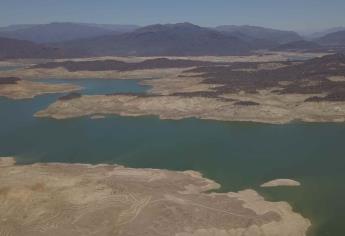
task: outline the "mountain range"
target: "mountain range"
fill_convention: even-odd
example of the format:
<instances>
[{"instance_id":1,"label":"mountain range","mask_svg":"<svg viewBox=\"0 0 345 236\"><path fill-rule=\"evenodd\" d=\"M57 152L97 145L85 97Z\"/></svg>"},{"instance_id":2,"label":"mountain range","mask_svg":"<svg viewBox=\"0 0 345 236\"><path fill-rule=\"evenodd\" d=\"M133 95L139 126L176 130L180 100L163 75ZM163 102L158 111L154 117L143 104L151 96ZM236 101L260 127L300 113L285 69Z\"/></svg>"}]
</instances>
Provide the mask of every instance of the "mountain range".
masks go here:
<instances>
[{"instance_id":1,"label":"mountain range","mask_svg":"<svg viewBox=\"0 0 345 236\"><path fill-rule=\"evenodd\" d=\"M167 56L210 55L241 55L249 53L253 49L251 45L235 36L227 35L212 29L198 26L188 23L181 23L177 24L170 24L162 25L158 24L140 28L132 32L116 35L110 35L97 37L89 39L70 41L54 45L68 50L73 49L77 49L80 51L84 51L91 55L111 55L134 56Z\"/></svg>"},{"instance_id":2,"label":"mountain range","mask_svg":"<svg viewBox=\"0 0 345 236\"><path fill-rule=\"evenodd\" d=\"M334 27L322 30L317 31L312 33L306 34L304 37L309 40L317 39L332 33L338 32L340 31L344 31L345 29L345 27L340 26L338 27Z\"/></svg>"},{"instance_id":3,"label":"mountain range","mask_svg":"<svg viewBox=\"0 0 345 236\"><path fill-rule=\"evenodd\" d=\"M236 34L241 34L251 38L265 40L269 41L273 43L282 44L297 41L302 40L302 37L295 32L291 31L287 31L271 29L262 27L253 26L245 25L241 26L229 25L222 25L224 26L219 26L215 28L220 31L225 32Z\"/></svg>"},{"instance_id":4,"label":"mountain range","mask_svg":"<svg viewBox=\"0 0 345 236\"><path fill-rule=\"evenodd\" d=\"M66 55L63 49L56 48L38 44L29 41L13 39L3 38L0 37L0 58L56 58L65 57Z\"/></svg>"},{"instance_id":5,"label":"mountain range","mask_svg":"<svg viewBox=\"0 0 345 236\"><path fill-rule=\"evenodd\" d=\"M136 26L116 25L100 25L96 24L76 23L49 23L51 24L33 25L17 25L6 27L0 29L0 37L4 37L22 40L26 40L31 41L37 43L50 43L66 41L87 38L95 37L105 35L118 34L128 32L137 28Z\"/></svg>"},{"instance_id":6,"label":"mountain range","mask_svg":"<svg viewBox=\"0 0 345 236\"><path fill-rule=\"evenodd\" d=\"M254 26L242 26L226 25L215 27L202 27L189 23L167 24L159 24L142 27L134 25L122 25L75 23L52 23L48 24L26 25L15 25L0 28L0 57L29 57L33 58L42 57L71 57L94 56L185 56L222 55L246 55L255 50L313 50L322 47L345 46L345 31L334 32L312 40L307 40L293 31L278 30Z\"/></svg>"},{"instance_id":7,"label":"mountain range","mask_svg":"<svg viewBox=\"0 0 345 236\"><path fill-rule=\"evenodd\" d=\"M322 37L315 40L318 43L323 45L338 46L345 46L345 30L342 31L334 32L326 35Z\"/></svg>"}]
</instances>

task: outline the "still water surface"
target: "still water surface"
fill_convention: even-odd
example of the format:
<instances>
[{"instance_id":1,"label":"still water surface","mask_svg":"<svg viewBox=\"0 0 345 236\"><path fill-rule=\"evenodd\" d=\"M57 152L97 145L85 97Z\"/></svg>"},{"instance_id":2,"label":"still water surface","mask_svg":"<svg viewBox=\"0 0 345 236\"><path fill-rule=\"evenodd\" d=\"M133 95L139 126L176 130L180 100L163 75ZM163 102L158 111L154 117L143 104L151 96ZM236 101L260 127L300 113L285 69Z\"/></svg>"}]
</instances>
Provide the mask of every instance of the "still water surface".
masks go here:
<instances>
[{"instance_id":1,"label":"still water surface","mask_svg":"<svg viewBox=\"0 0 345 236\"><path fill-rule=\"evenodd\" d=\"M23 164L38 162L101 163L117 163L132 167L143 167L179 170L196 170L201 172L207 177L215 180L222 185L221 191L236 191L248 188L256 189L270 201L288 201L296 211L311 219L314 226L310 235L325 236L343 235L345 231L344 221L345 217L345 124L309 124L297 123L282 125L274 125L234 122L220 122L191 119L176 121L159 120L155 117L141 117L133 118L113 116L98 120L83 118L60 120L34 118L33 114L56 100L62 94L40 96L33 99L16 101L0 98L0 156L16 156L18 162ZM104 94L114 92L143 92L148 88L139 86L136 81L120 80L70 80L66 82L82 85L85 89L81 92L88 94ZM265 189L258 187L261 183L278 178L289 178L301 181L302 187ZM55 80L57 84L66 80Z\"/></svg>"}]
</instances>

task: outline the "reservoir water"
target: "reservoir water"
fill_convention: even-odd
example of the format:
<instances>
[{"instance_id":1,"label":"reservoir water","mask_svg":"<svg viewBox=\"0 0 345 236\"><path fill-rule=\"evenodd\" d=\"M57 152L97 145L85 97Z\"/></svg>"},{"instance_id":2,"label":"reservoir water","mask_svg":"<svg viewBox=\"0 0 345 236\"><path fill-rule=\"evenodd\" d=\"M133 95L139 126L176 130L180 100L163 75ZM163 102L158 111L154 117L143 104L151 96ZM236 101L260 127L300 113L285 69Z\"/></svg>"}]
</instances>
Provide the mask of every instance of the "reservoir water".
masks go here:
<instances>
[{"instance_id":1,"label":"reservoir water","mask_svg":"<svg viewBox=\"0 0 345 236\"><path fill-rule=\"evenodd\" d=\"M312 220L313 226L310 236L332 236L343 235L345 228L344 222L345 216L345 124L316 124L295 123L283 125L274 125L236 122L220 122L191 119L176 121L160 120L156 117L130 117L109 116L104 119L93 120L87 117L64 120L34 118L33 114L56 100L61 94L39 96L33 99L18 101L0 98L0 156L15 156L20 164L43 162L95 163L115 163L133 167L144 167L177 170L196 170L223 185L219 191L237 191L249 188L255 189L267 199L273 201L288 201L295 210ZM52 80L56 83L72 83L81 85L85 88L81 93L90 94L102 94L114 92L144 92L147 88L139 86L137 81L119 80ZM302 187L263 189L259 187L262 183L277 178L289 178L301 181Z\"/></svg>"}]
</instances>

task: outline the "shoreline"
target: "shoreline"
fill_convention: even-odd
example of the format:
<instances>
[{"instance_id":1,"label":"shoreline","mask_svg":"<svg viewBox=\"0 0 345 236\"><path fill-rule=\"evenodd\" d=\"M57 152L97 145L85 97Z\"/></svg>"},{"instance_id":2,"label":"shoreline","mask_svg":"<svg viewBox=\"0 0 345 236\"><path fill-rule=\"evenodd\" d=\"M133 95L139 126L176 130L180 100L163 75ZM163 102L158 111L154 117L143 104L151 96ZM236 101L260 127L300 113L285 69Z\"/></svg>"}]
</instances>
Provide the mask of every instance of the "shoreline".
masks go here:
<instances>
[{"instance_id":1,"label":"shoreline","mask_svg":"<svg viewBox=\"0 0 345 236\"><path fill-rule=\"evenodd\" d=\"M192 98L175 96L155 96L147 95L143 96L127 95L91 95L62 101L60 100L50 105L45 109L34 114L35 117L44 117L56 119L64 119L97 115L101 115L105 116L110 115L130 116L135 117L151 115L158 116L160 119L179 120L187 118L195 118L208 120L229 121L254 122L272 124L284 124L296 121L311 122L321 122L345 123L345 103L339 102L307 103L303 103L298 106L292 106L290 111L288 107L264 105L248 106L238 106L232 101L222 101L217 99L197 97Z\"/></svg>"},{"instance_id":2,"label":"shoreline","mask_svg":"<svg viewBox=\"0 0 345 236\"><path fill-rule=\"evenodd\" d=\"M49 117L57 119L62 119L85 116L91 116L96 114L103 115L138 116L154 115L164 119L181 119L193 117L201 119L228 121L241 121L277 124L283 124L295 121L312 122L332 122L336 123L345 122L345 79L342 75L345 71L345 54L336 54L301 62L268 63L256 62L235 63L221 66L217 65L203 66L193 68L171 69L136 70L124 73L132 73L141 78L139 84L151 86L146 94L124 94L118 93L103 95L83 96L79 98L56 102L50 105L45 109L36 113L35 117ZM65 66L80 67L84 68L85 64L69 64ZM148 80L144 77L154 78L153 71L160 78ZM102 61L96 63L97 67L110 62ZM162 63L178 63L167 59ZM125 67L137 66L143 64L125 65ZM145 65L151 66L151 62L144 61ZM331 62L335 66L331 68L327 67ZM95 73L109 73L108 70ZM45 66L57 66L54 63ZM75 73L92 73L81 71ZM186 59L183 63L187 63Z\"/></svg>"},{"instance_id":3,"label":"shoreline","mask_svg":"<svg viewBox=\"0 0 345 236\"><path fill-rule=\"evenodd\" d=\"M46 83L29 81L20 79L20 80L14 83L0 84L0 97L4 97L10 99L16 100L27 99L31 99L37 96L46 94L63 93L78 91L82 89L81 87L76 85L64 83L65 84L48 84Z\"/></svg>"},{"instance_id":4,"label":"shoreline","mask_svg":"<svg viewBox=\"0 0 345 236\"><path fill-rule=\"evenodd\" d=\"M238 192L216 193L205 192L217 189L221 186L214 181L203 177L200 172L192 171L176 171L145 168L131 168L110 164L100 164L96 165L88 164L48 163L38 163L26 165L13 165L9 158L1 167L0 177L9 180L8 187L11 182L19 189L6 189L8 196L12 196L10 191L24 191L33 196L37 195L40 200L43 194L49 194L57 186L63 185L66 193L79 195L77 190L82 188L82 192L89 191L95 191L88 198L83 200L73 197L73 201L92 202L102 197L104 203L108 202L108 189L112 185L107 186L107 181L115 181L119 185L126 183L128 194L134 194L146 200L145 207L140 209L142 217L152 218L152 212L156 212L155 205L149 204L163 198L166 204L176 207L177 212L172 215L178 215L181 207L189 214L190 230L184 231L176 221L175 228L169 228L172 232L183 235L194 235L206 230L206 232L222 233L226 235L233 235L233 233L265 232L269 235L276 235L281 229L285 227L284 235L292 235L301 236L306 235L307 230L311 225L310 221L292 210L291 206L285 202L269 202L265 200L254 190L245 190ZM190 221L195 217L194 213L188 211L196 206L201 212L206 211L209 216L204 219L208 221L209 228L203 224L198 226ZM127 225L119 226L119 230L123 232L135 230L150 230L146 227L142 228L135 219ZM213 209L219 204L225 204L224 212L220 215ZM158 187L167 194L161 196L157 193L149 191L143 185L153 190ZM89 212L102 218L103 215L97 214L91 205L87 205ZM42 179L43 174L47 179L39 184L35 183L35 179ZM194 199L192 208L186 204L190 198ZM69 213L72 218L80 213L76 210ZM33 175L30 179L22 179L23 170L26 176ZM255 217L248 221L253 223L247 223L247 217ZM42 207L49 211L45 202ZM91 190L97 188L101 184L102 188L98 190ZM13 171L17 172L16 176L11 176ZM171 181L181 184L171 185ZM26 188L32 184L31 190ZM19 202L20 206L27 203ZM11 217L11 214L7 213L7 217ZM58 195L55 200L60 200ZM108 207L113 207L109 202ZM200 215L200 221L204 217ZM157 205L158 209L163 206ZM57 222L59 226L60 217ZM121 205L126 205L124 201ZM215 197L218 201L214 202ZM226 216L227 211L230 215ZM0 157L0 165L2 160Z\"/></svg>"}]
</instances>

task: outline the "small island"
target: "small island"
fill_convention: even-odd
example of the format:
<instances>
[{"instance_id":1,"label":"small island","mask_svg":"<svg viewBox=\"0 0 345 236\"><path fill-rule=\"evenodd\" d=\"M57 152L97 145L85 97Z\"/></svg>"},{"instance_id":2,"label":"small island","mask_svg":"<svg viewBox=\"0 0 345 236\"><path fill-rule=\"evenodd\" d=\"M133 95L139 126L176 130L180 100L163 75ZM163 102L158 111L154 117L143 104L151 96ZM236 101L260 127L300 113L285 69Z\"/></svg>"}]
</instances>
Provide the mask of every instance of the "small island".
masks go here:
<instances>
[{"instance_id":1,"label":"small island","mask_svg":"<svg viewBox=\"0 0 345 236\"><path fill-rule=\"evenodd\" d=\"M39 95L53 93L62 93L76 91L82 89L78 86L69 84L51 84L31 81L27 80L23 80L19 78L15 77L0 77L0 96L2 96L11 99L29 99Z\"/></svg>"},{"instance_id":2,"label":"small island","mask_svg":"<svg viewBox=\"0 0 345 236\"><path fill-rule=\"evenodd\" d=\"M297 181L290 179L277 179L265 183L260 186L263 187L279 187L283 186L288 187L292 187L301 186L301 183Z\"/></svg>"}]
</instances>

